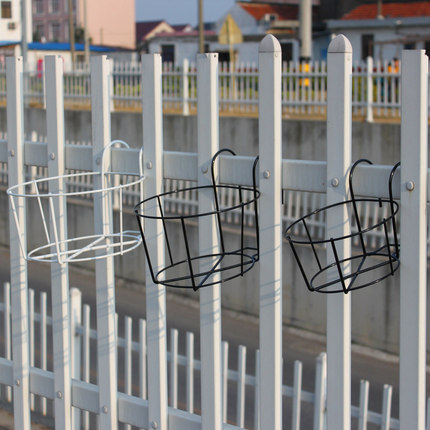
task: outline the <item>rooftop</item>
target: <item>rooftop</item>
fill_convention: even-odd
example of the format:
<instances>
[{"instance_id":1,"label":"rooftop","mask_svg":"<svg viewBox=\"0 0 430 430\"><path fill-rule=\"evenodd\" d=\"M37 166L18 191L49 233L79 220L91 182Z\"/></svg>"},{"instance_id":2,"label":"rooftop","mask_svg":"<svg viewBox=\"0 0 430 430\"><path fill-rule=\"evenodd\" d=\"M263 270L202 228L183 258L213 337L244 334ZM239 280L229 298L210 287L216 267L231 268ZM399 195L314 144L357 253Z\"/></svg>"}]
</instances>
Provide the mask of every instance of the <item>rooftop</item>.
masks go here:
<instances>
[{"instance_id":1,"label":"rooftop","mask_svg":"<svg viewBox=\"0 0 430 430\"><path fill-rule=\"evenodd\" d=\"M425 2L395 3L382 3L382 14L384 18L394 18L417 17L430 16L430 2L424 1ZM356 20L375 19L377 16L377 4L364 4L355 8L340 19L345 20Z\"/></svg>"}]
</instances>

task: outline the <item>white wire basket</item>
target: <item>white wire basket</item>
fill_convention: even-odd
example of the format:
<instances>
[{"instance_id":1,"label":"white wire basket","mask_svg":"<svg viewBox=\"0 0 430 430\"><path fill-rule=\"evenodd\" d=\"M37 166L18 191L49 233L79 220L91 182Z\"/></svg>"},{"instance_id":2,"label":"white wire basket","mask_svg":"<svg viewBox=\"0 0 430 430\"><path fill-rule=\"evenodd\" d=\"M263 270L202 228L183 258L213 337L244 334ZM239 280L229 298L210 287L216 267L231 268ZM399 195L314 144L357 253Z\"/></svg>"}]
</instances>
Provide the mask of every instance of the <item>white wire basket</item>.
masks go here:
<instances>
[{"instance_id":1,"label":"white wire basket","mask_svg":"<svg viewBox=\"0 0 430 430\"><path fill-rule=\"evenodd\" d=\"M7 191L14 219L19 235L20 248L26 260L63 264L65 263L91 261L124 254L137 248L142 241L140 232L125 229L125 219L124 201L141 197L144 178L142 163L142 150L140 154L140 172L137 178L125 172L103 172L104 158L110 148L117 143L128 146L124 141L114 140L103 151L100 172L83 172L31 180L27 182L10 187ZM61 213L67 214L72 206L79 207L92 213L94 218L93 204L96 200L102 206L106 217L103 226L103 220L99 219L101 234L89 234L83 233L90 228L94 230L94 219L84 223L81 229L74 226L76 237L67 238L68 225L65 229L57 221ZM37 236L36 245L27 245L23 240L31 216L31 228L41 230L31 236ZM21 221L18 216L19 207L27 207L27 219ZM98 188L92 187L95 181L102 186ZM56 193L49 192L49 189L63 190ZM126 205L133 208L133 202Z\"/></svg>"}]
</instances>

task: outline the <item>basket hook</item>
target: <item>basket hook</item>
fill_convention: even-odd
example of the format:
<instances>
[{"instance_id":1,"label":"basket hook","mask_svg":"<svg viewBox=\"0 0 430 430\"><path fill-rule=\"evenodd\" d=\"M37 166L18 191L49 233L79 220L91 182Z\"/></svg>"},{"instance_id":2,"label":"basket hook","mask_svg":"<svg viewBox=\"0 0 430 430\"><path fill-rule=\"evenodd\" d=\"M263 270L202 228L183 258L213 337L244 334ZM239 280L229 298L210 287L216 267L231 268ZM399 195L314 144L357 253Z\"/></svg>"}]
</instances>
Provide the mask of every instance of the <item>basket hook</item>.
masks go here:
<instances>
[{"instance_id":1,"label":"basket hook","mask_svg":"<svg viewBox=\"0 0 430 430\"><path fill-rule=\"evenodd\" d=\"M390 206L392 215L393 233L395 242L396 254L398 258L399 256L399 245L397 235L397 231L394 214L394 208L392 187L392 183L395 172L400 165L401 163L399 162L395 164L390 173L389 184L389 190Z\"/></svg>"},{"instance_id":2,"label":"basket hook","mask_svg":"<svg viewBox=\"0 0 430 430\"><path fill-rule=\"evenodd\" d=\"M366 159L363 158L356 161L352 166L349 175L349 185L352 203L354 212L354 216L356 221L357 227L359 234L361 246L364 254L366 254L365 244L364 241L362 233L361 224L360 222L357 208L356 203L352 182L354 171L358 164L362 163L366 163L371 165L373 164L370 160Z\"/></svg>"}]
</instances>

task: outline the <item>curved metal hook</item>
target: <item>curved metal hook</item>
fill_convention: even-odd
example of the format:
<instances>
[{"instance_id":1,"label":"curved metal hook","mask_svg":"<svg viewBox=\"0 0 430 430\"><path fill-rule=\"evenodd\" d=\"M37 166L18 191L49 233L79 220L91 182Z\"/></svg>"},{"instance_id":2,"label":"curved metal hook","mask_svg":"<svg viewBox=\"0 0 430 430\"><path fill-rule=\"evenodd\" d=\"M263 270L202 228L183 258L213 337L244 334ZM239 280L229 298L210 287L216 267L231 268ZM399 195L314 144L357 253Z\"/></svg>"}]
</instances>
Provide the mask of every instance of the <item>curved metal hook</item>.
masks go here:
<instances>
[{"instance_id":1,"label":"curved metal hook","mask_svg":"<svg viewBox=\"0 0 430 430\"><path fill-rule=\"evenodd\" d=\"M123 145L127 148L131 148L130 147L125 141L116 139L118 140L116 140L111 141L106 147L104 147L102 154L101 163L100 172L102 176L106 174L106 173L104 170L104 161L107 150L111 148L114 145L118 143L122 144Z\"/></svg>"},{"instance_id":2,"label":"curved metal hook","mask_svg":"<svg viewBox=\"0 0 430 430\"><path fill-rule=\"evenodd\" d=\"M361 230L361 225L357 208L353 189L352 182L354 171L358 164L365 162L365 163L369 164L373 164L370 160L366 159L363 158L356 161L352 166L349 175L349 185L354 214L355 219L360 238L360 241L364 256L365 254L366 256L366 249L363 237Z\"/></svg>"},{"instance_id":3,"label":"curved metal hook","mask_svg":"<svg viewBox=\"0 0 430 430\"><path fill-rule=\"evenodd\" d=\"M353 175L356 167L357 167L357 165L364 162L371 165L374 164L369 160L364 158L357 160L352 166L349 175L349 185L351 197L352 200L355 201L355 197L352 184Z\"/></svg>"},{"instance_id":4,"label":"curved metal hook","mask_svg":"<svg viewBox=\"0 0 430 430\"><path fill-rule=\"evenodd\" d=\"M395 172L400 165L401 163L399 162L395 164L390 173L389 184L389 190L390 206L392 217L393 235L394 237L396 253L397 257L399 257L399 245L397 235L397 231L394 214L394 203L392 188L392 183Z\"/></svg>"},{"instance_id":5,"label":"curved metal hook","mask_svg":"<svg viewBox=\"0 0 430 430\"><path fill-rule=\"evenodd\" d=\"M230 149L226 148L222 148L224 149L221 149L214 154L211 161L211 169L212 185L214 186L216 185L215 182L214 165L215 161L222 152L228 152L235 156L236 156L236 153Z\"/></svg>"}]
</instances>

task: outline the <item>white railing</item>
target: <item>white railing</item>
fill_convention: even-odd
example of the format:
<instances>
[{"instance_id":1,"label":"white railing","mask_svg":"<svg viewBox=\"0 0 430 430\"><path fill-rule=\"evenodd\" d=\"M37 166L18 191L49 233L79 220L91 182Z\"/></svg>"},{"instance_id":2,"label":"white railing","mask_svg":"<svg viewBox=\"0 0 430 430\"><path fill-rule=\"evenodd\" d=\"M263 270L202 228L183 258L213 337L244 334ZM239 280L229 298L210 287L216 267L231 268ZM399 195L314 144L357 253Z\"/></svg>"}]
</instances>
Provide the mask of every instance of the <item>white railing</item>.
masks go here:
<instances>
[{"instance_id":1,"label":"white railing","mask_svg":"<svg viewBox=\"0 0 430 430\"><path fill-rule=\"evenodd\" d=\"M147 399L118 391L114 258L109 255L95 263L95 281L97 332L97 384L74 378L73 352L68 349L71 334L68 266L60 263L51 266L53 372L31 365L29 358L32 340L29 330L28 268L24 246L27 242L26 229L28 218L23 204L9 210L12 359L0 358L0 382L13 388L15 427L30 430L30 394L39 395L53 400L56 427L71 430L72 407L98 414L100 428L116 429L119 422L141 428L180 430L239 430L238 424L223 424L223 387L221 327L222 317L220 285L200 289L200 318L201 416L168 406L168 377L166 288L154 282L146 269L146 313ZM351 160L352 49L348 40L340 34L331 43L328 50L327 162L283 160L281 148L282 110L282 76L280 43L268 34L260 44L258 86L259 114L259 157L258 176L260 193L258 287L255 292L259 299L259 368L255 376L260 429L282 430L282 329L283 281L289 273L282 273L282 190L327 194L327 204L344 203L348 198L347 178ZM425 257L427 185L428 83L428 62L422 51L404 51L403 89L402 93L401 180L395 179L394 197L400 199L402 230L400 234L402 269L400 273L400 376L399 425L401 429L425 430L426 321L427 261ZM24 143L24 99L22 58L7 59L7 112L8 142L0 145L0 161L8 164L8 186L19 186L25 182L25 167L47 166L49 176L64 175L67 168L95 172L104 167L103 150L109 143L111 93L112 83L109 60L105 56L93 57L91 70L92 148L64 146L63 79L61 58L52 56L47 59L47 146ZM144 55L143 60L143 162L145 178L144 197L149 198L161 194L165 178L197 182L202 186L210 182L208 165L219 146L217 55L203 54L198 57L197 80L198 88L198 153L185 153L163 150L162 123L162 68L160 55ZM317 411L325 410L328 429L349 430L354 409L351 405L351 294L327 296L327 370L325 403L318 394L315 399ZM379 197L386 195L386 178L391 170L385 166L360 166L355 177L356 195ZM252 181L251 168L254 158L222 156L219 161L219 177L226 183L249 185ZM160 221L153 217L143 228L153 236L147 243L154 267L165 267L164 254L165 244ZM120 171L132 175L142 175L137 150L112 148L110 162ZM114 216L108 201L94 200L94 233L109 237ZM216 223L201 219L198 223L200 257L207 249L216 250ZM348 237L350 224L341 210L326 220L326 228L331 237ZM59 225L62 244L67 238L67 208L62 204L51 210L51 227ZM351 249L347 239L336 257L341 263L350 261ZM208 213L209 197L198 201L200 214ZM240 386L247 383L242 351ZM366 415L367 393L364 385L362 397L363 415ZM233 98L240 86L232 79ZM132 345L132 333L129 329L126 345ZM387 428L386 417L381 419L380 427ZM304 100L307 107L314 90ZM362 416L361 430L367 426Z\"/></svg>"},{"instance_id":2,"label":"white railing","mask_svg":"<svg viewBox=\"0 0 430 430\"><path fill-rule=\"evenodd\" d=\"M400 66L386 61L375 61L369 58L367 62L358 62L354 64L352 78L352 100L353 114L373 121L374 116L384 118L400 118ZM316 62L308 64L292 62L282 64L282 108L284 117L310 115L325 116L327 97L327 64L323 62ZM259 91L257 66L253 63L237 64L221 63L219 67L219 92L220 110L226 113L255 116L258 111L258 99ZM195 64L185 61L180 65L163 63L162 93L165 111L187 114L196 110L197 79ZM116 109L141 109L141 78L142 74L141 63L116 62L113 67L111 81L112 100ZM64 74L64 95L66 103L70 106L79 107L89 106L91 101L91 87L89 70L85 66ZM44 71L31 71L26 72L25 85L26 99L28 103L45 104ZM0 100L6 96L5 69L0 65Z\"/></svg>"},{"instance_id":3,"label":"white railing","mask_svg":"<svg viewBox=\"0 0 430 430\"><path fill-rule=\"evenodd\" d=\"M236 369L229 367L229 342L222 341L223 373L223 420L234 424L241 428L248 428L259 429L257 412L259 408L258 383L259 351L248 351L244 345L238 345ZM127 315L116 316L117 357L121 358L118 370L120 391L126 394L147 398L146 319L135 320ZM194 379L199 377L201 364L195 353L193 332L180 333L177 329L171 328L167 357L169 365L169 405L173 408L182 409L193 414L200 402L194 390ZM97 338L97 331L91 323L91 306L82 303L82 295L79 289L73 287L70 292L71 340L73 378L89 383L95 382L96 368L96 360L92 353L92 348ZM326 370L326 353L321 353L315 360L315 392L309 392L302 389L303 363L297 359L294 363L293 386L282 384L282 396L291 399L291 423L285 422L285 426L294 430L299 430L301 422L300 412L303 403L313 405L313 429L318 430L325 421L325 408L317 405L325 405ZM52 352L48 342L49 334L52 330L52 317L48 310L49 295L45 292L35 293L34 289L29 289L29 314L30 366L37 367L47 373L52 373ZM359 421L361 430L367 424L385 425L384 429L399 429L399 421L391 416L392 386L384 385L381 413L368 410L369 381L362 380L360 386L360 406L352 406L351 416ZM0 302L0 309L2 313L0 333L3 337L3 358L10 360L12 348L10 283L5 282ZM31 395L31 409L38 415L51 418L46 397ZM88 411L74 410L74 428L87 430L94 428ZM246 371L246 364L249 353L255 354L255 372L249 375ZM1 394L0 401L12 403L11 388L6 386ZM185 383L185 390L179 388L179 380ZM182 349L185 344L185 354L180 354L178 349ZM245 396L249 396L254 400L245 402ZM234 395L229 387L236 387Z\"/></svg>"}]
</instances>

